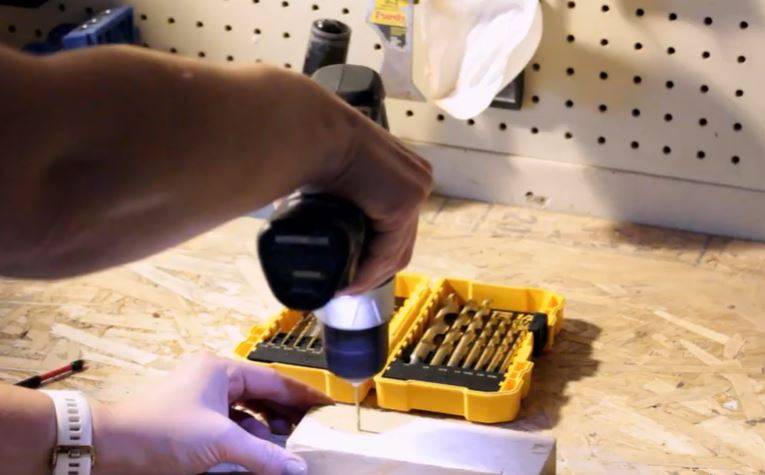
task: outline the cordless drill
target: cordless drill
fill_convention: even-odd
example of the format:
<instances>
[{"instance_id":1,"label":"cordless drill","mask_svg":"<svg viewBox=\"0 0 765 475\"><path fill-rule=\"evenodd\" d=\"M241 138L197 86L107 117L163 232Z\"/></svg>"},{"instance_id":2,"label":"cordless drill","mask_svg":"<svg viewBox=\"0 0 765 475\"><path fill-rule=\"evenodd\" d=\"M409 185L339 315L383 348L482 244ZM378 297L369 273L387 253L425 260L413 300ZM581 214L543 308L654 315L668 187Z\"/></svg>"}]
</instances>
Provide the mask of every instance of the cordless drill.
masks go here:
<instances>
[{"instance_id":1,"label":"cordless drill","mask_svg":"<svg viewBox=\"0 0 765 475\"><path fill-rule=\"evenodd\" d=\"M352 283L359 264L365 257L369 241L373 233L369 220L358 207L346 200L326 194L296 193L271 218L258 237L258 252L265 276L273 293L279 301L290 309L314 313L322 324L323 346L328 369L333 373L356 384L369 379L383 368L388 354L388 323L394 311L393 277L378 288L362 294L336 297L336 293ZM387 129L387 117L383 101L384 90L380 76L372 69L356 65L339 64L321 67L311 77L327 90L337 95L379 124Z\"/></svg>"}]
</instances>

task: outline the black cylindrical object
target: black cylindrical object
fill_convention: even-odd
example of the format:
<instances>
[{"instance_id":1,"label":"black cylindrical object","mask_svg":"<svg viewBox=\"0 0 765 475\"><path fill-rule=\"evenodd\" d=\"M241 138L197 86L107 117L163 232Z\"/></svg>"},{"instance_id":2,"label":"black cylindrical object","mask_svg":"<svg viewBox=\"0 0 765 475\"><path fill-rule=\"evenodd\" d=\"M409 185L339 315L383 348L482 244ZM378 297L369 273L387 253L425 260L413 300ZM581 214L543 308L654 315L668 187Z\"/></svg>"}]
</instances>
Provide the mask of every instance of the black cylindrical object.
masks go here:
<instances>
[{"instance_id":1,"label":"black cylindrical object","mask_svg":"<svg viewBox=\"0 0 765 475\"><path fill-rule=\"evenodd\" d=\"M308 47L303 68L303 73L310 76L317 70L324 66L338 64L344 64L346 61L351 35L351 30L349 26L337 20L331 19L321 19L315 21L312 25Z\"/></svg>"},{"instance_id":2,"label":"black cylindrical object","mask_svg":"<svg viewBox=\"0 0 765 475\"><path fill-rule=\"evenodd\" d=\"M327 325L323 326L325 356L328 368L336 375L348 380L366 380L383 369L388 355L389 324L386 322L380 325L364 330L342 330L333 328Z\"/></svg>"}]
</instances>

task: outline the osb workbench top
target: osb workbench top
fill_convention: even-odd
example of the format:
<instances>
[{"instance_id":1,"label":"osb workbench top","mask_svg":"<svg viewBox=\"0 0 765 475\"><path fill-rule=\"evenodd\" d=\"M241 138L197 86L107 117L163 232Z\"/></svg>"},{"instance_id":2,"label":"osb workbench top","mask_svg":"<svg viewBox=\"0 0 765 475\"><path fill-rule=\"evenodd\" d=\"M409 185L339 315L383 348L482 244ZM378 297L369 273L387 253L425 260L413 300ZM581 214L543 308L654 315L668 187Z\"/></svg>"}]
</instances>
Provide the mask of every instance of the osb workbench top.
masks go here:
<instances>
[{"instance_id":1,"label":"osb workbench top","mask_svg":"<svg viewBox=\"0 0 765 475\"><path fill-rule=\"evenodd\" d=\"M666 472L765 473L765 245L502 206L433 198L422 216L419 243L410 269L434 276L456 276L497 283L547 287L568 297L564 330L553 351L537 361L530 393L516 427L549 432L558 438L558 468L561 473L643 473ZM228 354L252 324L277 309L261 276L253 245L259 221L244 217L163 254L129 266L78 279L51 283L0 280L0 379L11 381L82 355L92 366L87 372L56 384L81 389L104 401L122 398L148 377L172 366L178 357L200 348Z\"/></svg>"}]
</instances>

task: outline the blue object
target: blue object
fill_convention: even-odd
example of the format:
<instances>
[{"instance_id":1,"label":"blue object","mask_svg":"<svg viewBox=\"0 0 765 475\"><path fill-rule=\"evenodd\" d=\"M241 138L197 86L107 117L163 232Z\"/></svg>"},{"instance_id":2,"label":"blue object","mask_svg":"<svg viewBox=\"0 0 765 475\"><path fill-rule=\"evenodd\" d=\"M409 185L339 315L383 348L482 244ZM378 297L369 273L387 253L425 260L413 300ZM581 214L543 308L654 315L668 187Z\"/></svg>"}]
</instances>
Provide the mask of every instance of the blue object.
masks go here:
<instances>
[{"instance_id":1,"label":"blue object","mask_svg":"<svg viewBox=\"0 0 765 475\"><path fill-rule=\"evenodd\" d=\"M62 38L61 43L62 49L68 50L105 44L133 44L136 40L136 34L133 19L133 8L128 5L108 9L96 15L81 25L76 27Z\"/></svg>"}]
</instances>

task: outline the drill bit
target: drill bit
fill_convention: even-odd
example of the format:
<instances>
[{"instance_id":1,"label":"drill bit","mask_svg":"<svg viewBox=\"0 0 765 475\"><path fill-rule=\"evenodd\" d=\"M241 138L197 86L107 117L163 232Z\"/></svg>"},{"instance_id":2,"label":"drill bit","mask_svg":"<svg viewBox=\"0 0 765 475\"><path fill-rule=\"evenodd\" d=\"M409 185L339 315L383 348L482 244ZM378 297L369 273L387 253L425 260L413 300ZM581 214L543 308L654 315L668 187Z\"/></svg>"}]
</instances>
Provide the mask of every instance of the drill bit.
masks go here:
<instances>
[{"instance_id":1,"label":"drill bit","mask_svg":"<svg viewBox=\"0 0 765 475\"><path fill-rule=\"evenodd\" d=\"M360 408L359 393L359 389L360 383L352 383L354 388L354 399L356 410L356 428L358 432L362 432L361 425Z\"/></svg>"},{"instance_id":2,"label":"drill bit","mask_svg":"<svg viewBox=\"0 0 765 475\"><path fill-rule=\"evenodd\" d=\"M463 334L447 362L447 366L452 367L457 366L461 362L468 352L469 345L473 343L477 336L477 332L471 328L472 324L464 334Z\"/></svg>"},{"instance_id":3,"label":"drill bit","mask_svg":"<svg viewBox=\"0 0 765 475\"><path fill-rule=\"evenodd\" d=\"M494 320L489 319L478 337L477 341L473 346L468 354L462 367L464 369L470 369L468 368L478 369L477 364L487 345L490 341L497 326L497 324Z\"/></svg>"},{"instance_id":4,"label":"drill bit","mask_svg":"<svg viewBox=\"0 0 765 475\"><path fill-rule=\"evenodd\" d=\"M459 340L460 336L460 332L453 330L447 333L443 341L439 346L437 350L430 363L430 365L434 365L437 366L443 364L443 362L452 351L453 351L455 343Z\"/></svg>"},{"instance_id":5,"label":"drill bit","mask_svg":"<svg viewBox=\"0 0 765 475\"><path fill-rule=\"evenodd\" d=\"M410 355L410 364L416 363L422 361L426 361L431 352L435 350L437 346L436 339L447 332L448 326L442 322L437 322L428 328Z\"/></svg>"},{"instance_id":6,"label":"drill bit","mask_svg":"<svg viewBox=\"0 0 765 475\"><path fill-rule=\"evenodd\" d=\"M306 336L308 338L309 338L307 343L304 349L309 350L312 348L319 337L321 333L321 327L318 323L318 320L314 314L314 320L310 330Z\"/></svg>"},{"instance_id":7,"label":"drill bit","mask_svg":"<svg viewBox=\"0 0 765 475\"><path fill-rule=\"evenodd\" d=\"M298 347L300 342L304 339L309 332L316 324L316 319L315 314L311 313L307 316L305 324L293 343L292 347Z\"/></svg>"},{"instance_id":8,"label":"drill bit","mask_svg":"<svg viewBox=\"0 0 765 475\"><path fill-rule=\"evenodd\" d=\"M288 342L299 328L302 326L306 319L304 314L292 327L286 334L282 340L280 344L286 346Z\"/></svg>"}]
</instances>

